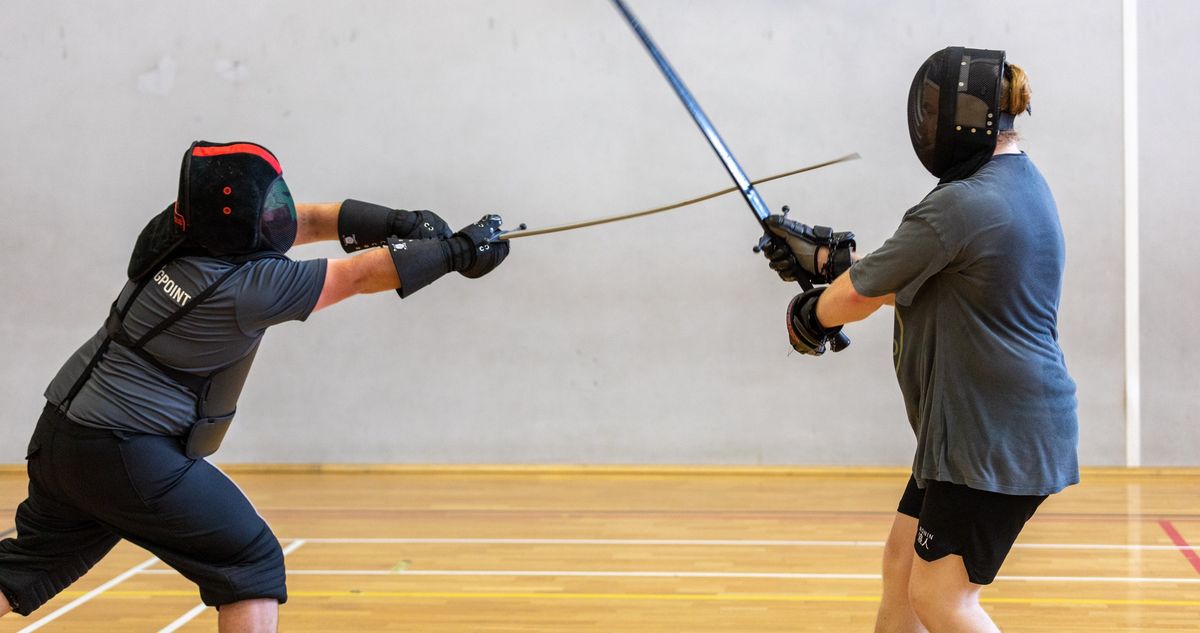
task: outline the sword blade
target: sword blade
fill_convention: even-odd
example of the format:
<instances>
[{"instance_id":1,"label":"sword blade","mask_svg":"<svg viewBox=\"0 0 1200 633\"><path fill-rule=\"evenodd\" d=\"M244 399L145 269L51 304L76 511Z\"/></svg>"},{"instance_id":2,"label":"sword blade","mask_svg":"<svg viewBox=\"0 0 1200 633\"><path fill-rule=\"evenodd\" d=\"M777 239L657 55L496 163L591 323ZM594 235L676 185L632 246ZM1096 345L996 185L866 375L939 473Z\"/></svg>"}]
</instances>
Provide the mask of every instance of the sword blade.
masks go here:
<instances>
[{"instance_id":1,"label":"sword blade","mask_svg":"<svg viewBox=\"0 0 1200 633\"><path fill-rule=\"evenodd\" d=\"M765 230L765 221L771 212L754 187L752 183L695 99L648 34L622 0L611 0L636 34L700 129L738 187L747 203ZM849 339L844 333L839 332L831 338L831 347L833 351L840 351L849 345ZM810 290L813 285L802 279L797 281L804 290Z\"/></svg>"},{"instance_id":2,"label":"sword blade","mask_svg":"<svg viewBox=\"0 0 1200 633\"><path fill-rule=\"evenodd\" d=\"M692 94L636 18L622 0L611 0L632 28L697 125L724 166L761 224L771 213L770 209L755 190L754 186Z\"/></svg>"},{"instance_id":3,"label":"sword blade","mask_svg":"<svg viewBox=\"0 0 1200 633\"><path fill-rule=\"evenodd\" d=\"M722 190L670 204L643 210L624 213L571 223L540 228L517 230L503 234L500 239L509 240L573 230L642 217L688 206L738 191L738 187L731 187ZM752 181L751 185L756 185L814 170L842 162L860 159L859 153L852 153L830 160L781 173Z\"/></svg>"}]
</instances>

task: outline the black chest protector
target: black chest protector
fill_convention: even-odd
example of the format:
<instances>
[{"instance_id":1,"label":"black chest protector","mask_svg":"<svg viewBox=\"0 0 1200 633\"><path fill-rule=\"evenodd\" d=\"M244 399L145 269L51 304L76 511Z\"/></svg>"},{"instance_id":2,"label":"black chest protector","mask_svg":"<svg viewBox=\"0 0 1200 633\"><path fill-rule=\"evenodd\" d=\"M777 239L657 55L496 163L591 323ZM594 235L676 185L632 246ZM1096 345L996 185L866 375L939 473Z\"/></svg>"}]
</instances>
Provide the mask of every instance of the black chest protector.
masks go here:
<instances>
[{"instance_id":1,"label":"black chest protector","mask_svg":"<svg viewBox=\"0 0 1200 633\"><path fill-rule=\"evenodd\" d=\"M123 307L118 307L119 298L113 302L105 326L106 336L84 370L74 384L60 407L64 414L68 412L71 402L90 378L111 344L122 346L192 393L195 398L197 420L185 439L185 454L193 460L210 456L217 451L236 413L236 406L261 340L254 343L245 355L229 364L206 374L191 373L168 366L145 349L145 345L213 295L220 286L249 261L260 259L284 259L279 253L263 252L245 259L225 272L215 281L180 308L135 340L124 327L124 320L152 276L144 275Z\"/></svg>"}]
</instances>

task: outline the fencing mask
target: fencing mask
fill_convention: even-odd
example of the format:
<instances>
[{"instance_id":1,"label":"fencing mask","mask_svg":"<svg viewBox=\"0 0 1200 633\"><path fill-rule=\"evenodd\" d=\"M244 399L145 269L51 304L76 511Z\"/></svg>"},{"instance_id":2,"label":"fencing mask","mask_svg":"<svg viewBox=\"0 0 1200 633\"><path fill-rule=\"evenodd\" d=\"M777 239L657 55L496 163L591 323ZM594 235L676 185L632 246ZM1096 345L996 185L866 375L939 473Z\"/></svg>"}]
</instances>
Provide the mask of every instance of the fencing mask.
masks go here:
<instances>
[{"instance_id":1,"label":"fencing mask","mask_svg":"<svg viewBox=\"0 0 1200 633\"><path fill-rule=\"evenodd\" d=\"M969 177L992 157L999 132L1012 129L1013 115L1000 111L1002 80L1005 69L1005 51L949 47L931 55L919 68L913 80L908 99L908 121L910 136L916 154L926 168L943 183Z\"/></svg>"},{"instance_id":2,"label":"fencing mask","mask_svg":"<svg viewBox=\"0 0 1200 633\"><path fill-rule=\"evenodd\" d=\"M219 144L197 141L190 146L181 165L178 197L175 203L153 218L138 237L128 270L129 278L136 279L152 271L170 256L181 250L223 257L236 257L268 251L284 253L294 244L297 228L296 209L278 161L270 151L257 144L245 142Z\"/></svg>"}]
</instances>

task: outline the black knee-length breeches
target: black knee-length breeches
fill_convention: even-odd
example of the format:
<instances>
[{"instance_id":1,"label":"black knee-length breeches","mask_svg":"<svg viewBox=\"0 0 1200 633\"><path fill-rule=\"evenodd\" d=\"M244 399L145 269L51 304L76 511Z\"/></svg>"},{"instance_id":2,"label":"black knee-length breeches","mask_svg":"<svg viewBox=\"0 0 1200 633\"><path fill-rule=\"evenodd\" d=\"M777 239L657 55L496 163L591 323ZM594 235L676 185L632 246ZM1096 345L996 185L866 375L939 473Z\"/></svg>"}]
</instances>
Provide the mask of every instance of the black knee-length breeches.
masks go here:
<instances>
[{"instance_id":1,"label":"black knee-length breeches","mask_svg":"<svg viewBox=\"0 0 1200 633\"><path fill-rule=\"evenodd\" d=\"M0 587L17 613L28 615L83 575L122 538L143 547L199 586L202 601L212 607L255 598L271 598L286 602L284 558L276 537L236 485L207 461L187 459L177 438L141 434L122 434L81 426L48 405L40 418L28 450L29 493L16 511L16 537L0 541Z\"/></svg>"}]
</instances>

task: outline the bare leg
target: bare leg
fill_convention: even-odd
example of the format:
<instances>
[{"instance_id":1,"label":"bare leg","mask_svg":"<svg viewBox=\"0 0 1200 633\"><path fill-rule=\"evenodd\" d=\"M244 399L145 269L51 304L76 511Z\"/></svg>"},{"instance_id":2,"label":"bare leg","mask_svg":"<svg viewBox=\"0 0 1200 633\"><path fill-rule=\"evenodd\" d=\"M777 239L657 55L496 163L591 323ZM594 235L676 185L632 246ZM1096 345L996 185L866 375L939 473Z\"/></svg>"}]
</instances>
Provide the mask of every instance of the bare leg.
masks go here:
<instances>
[{"instance_id":1,"label":"bare leg","mask_svg":"<svg viewBox=\"0 0 1200 633\"><path fill-rule=\"evenodd\" d=\"M970 582L961 556L949 555L931 563L914 556L909 588L910 603L921 621L934 633L1001 633L979 602L979 596L982 586Z\"/></svg>"},{"instance_id":2,"label":"bare leg","mask_svg":"<svg viewBox=\"0 0 1200 633\"><path fill-rule=\"evenodd\" d=\"M221 606L218 617L218 629L220 633L273 633L277 631L279 601L272 599L253 599Z\"/></svg>"},{"instance_id":3,"label":"bare leg","mask_svg":"<svg viewBox=\"0 0 1200 633\"><path fill-rule=\"evenodd\" d=\"M8 601L6 597L0 592L0 618L11 611L11 606Z\"/></svg>"},{"instance_id":4,"label":"bare leg","mask_svg":"<svg viewBox=\"0 0 1200 633\"><path fill-rule=\"evenodd\" d=\"M909 582L914 556L914 543L918 523L917 519L897 512L884 549L883 562L883 593L875 625L875 633L925 633L926 629L917 617L909 603Z\"/></svg>"}]
</instances>

